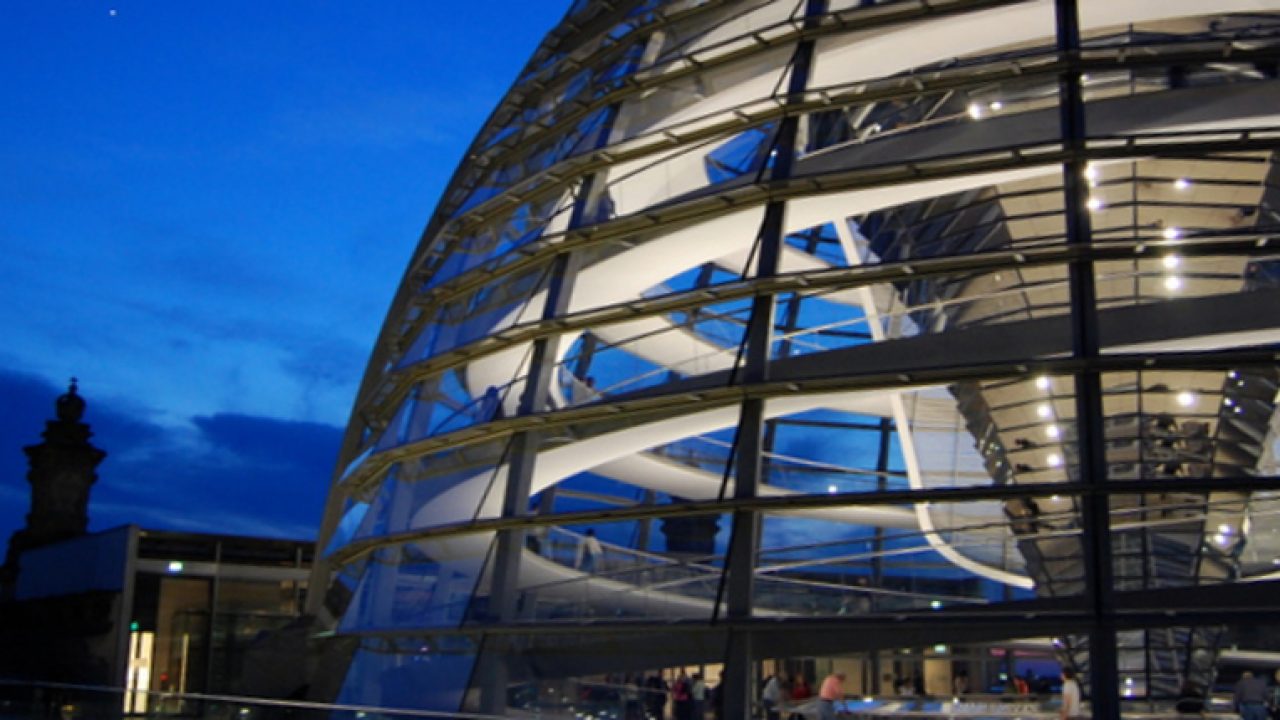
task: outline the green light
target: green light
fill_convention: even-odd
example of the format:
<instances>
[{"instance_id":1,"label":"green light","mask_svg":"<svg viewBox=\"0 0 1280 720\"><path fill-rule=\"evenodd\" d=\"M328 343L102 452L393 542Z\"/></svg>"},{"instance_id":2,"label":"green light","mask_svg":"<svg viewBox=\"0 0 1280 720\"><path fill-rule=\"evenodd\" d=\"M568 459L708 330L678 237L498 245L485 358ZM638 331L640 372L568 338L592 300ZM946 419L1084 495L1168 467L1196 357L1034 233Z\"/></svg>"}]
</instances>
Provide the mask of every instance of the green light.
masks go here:
<instances>
[{"instance_id":1,"label":"green light","mask_svg":"<svg viewBox=\"0 0 1280 720\"><path fill-rule=\"evenodd\" d=\"M139 623L136 621L134 621L130 623L130 630L135 632L138 631L139 627Z\"/></svg>"}]
</instances>

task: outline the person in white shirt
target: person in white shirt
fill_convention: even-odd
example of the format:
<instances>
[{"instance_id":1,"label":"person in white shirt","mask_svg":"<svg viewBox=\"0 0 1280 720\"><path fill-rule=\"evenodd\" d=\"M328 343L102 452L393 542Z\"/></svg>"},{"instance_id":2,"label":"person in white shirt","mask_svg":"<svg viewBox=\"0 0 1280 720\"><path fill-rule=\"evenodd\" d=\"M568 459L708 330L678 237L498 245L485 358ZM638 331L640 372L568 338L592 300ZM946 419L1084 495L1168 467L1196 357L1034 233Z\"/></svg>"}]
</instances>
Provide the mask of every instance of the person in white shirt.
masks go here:
<instances>
[{"instance_id":1,"label":"person in white shirt","mask_svg":"<svg viewBox=\"0 0 1280 720\"><path fill-rule=\"evenodd\" d=\"M766 720L779 720L780 714L778 709L781 701L781 690L779 678L775 675L771 675L768 679L762 691L761 696L762 703L766 712Z\"/></svg>"},{"instance_id":2,"label":"person in white shirt","mask_svg":"<svg viewBox=\"0 0 1280 720\"><path fill-rule=\"evenodd\" d=\"M1081 706L1081 698L1079 685L1075 678L1075 672L1070 668L1063 668L1061 673L1062 683L1062 703L1060 711L1060 719L1067 720L1083 717Z\"/></svg>"},{"instance_id":3,"label":"person in white shirt","mask_svg":"<svg viewBox=\"0 0 1280 720\"><path fill-rule=\"evenodd\" d=\"M577 548L574 567L588 573L592 573L602 569L603 548L596 536L594 529L588 529Z\"/></svg>"}]
</instances>

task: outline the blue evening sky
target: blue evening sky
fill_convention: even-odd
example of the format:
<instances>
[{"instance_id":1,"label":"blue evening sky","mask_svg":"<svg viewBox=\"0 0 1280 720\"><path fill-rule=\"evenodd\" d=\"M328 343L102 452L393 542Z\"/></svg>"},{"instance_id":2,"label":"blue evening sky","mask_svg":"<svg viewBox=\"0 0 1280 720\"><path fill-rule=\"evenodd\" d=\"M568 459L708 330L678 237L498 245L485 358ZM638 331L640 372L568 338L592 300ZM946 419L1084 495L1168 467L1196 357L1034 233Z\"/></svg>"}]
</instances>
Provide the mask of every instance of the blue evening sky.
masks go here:
<instances>
[{"instance_id":1,"label":"blue evening sky","mask_svg":"<svg viewBox=\"0 0 1280 720\"><path fill-rule=\"evenodd\" d=\"M295 537L315 532L341 434L367 355L408 258L462 152L542 38L570 5L567 0L329 2L325 0L8 0L0 27L0 325L0 484L0 542L19 526L28 507L24 445L35 443L70 375L79 377L98 446L108 451L91 503L91 530L132 522L148 527Z\"/></svg>"}]
</instances>

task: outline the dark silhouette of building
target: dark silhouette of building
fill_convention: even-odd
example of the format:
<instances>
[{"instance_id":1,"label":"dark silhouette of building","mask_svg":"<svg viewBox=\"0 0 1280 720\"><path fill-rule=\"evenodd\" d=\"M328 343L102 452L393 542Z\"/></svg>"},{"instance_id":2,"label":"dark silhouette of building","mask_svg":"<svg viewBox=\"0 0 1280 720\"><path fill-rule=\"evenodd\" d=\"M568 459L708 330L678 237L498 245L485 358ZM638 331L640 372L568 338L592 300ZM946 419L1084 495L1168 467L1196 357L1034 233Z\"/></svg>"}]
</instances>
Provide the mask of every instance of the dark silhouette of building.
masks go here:
<instances>
[{"instance_id":1,"label":"dark silhouette of building","mask_svg":"<svg viewBox=\"0 0 1280 720\"><path fill-rule=\"evenodd\" d=\"M281 697L305 693L307 625L300 617L314 542L152 530L129 525L89 533L88 502L97 467L108 454L90 444L91 428L82 420L86 406L73 378L69 391L56 400L56 419L48 421L41 443L24 448L30 462L31 506L26 525L12 535L3 568L3 593L0 597L0 677L39 683L71 683L116 688L114 693L88 693L79 700L109 704L108 712L146 712L155 708L157 691L170 694L217 692ZM165 710L189 711L180 698L165 699Z\"/></svg>"},{"instance_id":2,"label":"dark silhouette of building","mask_svg":"<svg viewBox=\"0 0 1280 720\"><path fill-rule=\"evenodd\" d=\"M90 444L91 427L82 421L86 405L78 390L76 378L72 378L67 393L56 399L56 419L47 421L42 442L24 448L30 467L27 478L31 485L31 509L26 518L26 526L11 535L6 556L3 575L7 593L17 571L17 558L23 551L85 534L88 524L88 504L91 487L97 480L96 469L108 453Z\"/></svg>"}]
</instances>

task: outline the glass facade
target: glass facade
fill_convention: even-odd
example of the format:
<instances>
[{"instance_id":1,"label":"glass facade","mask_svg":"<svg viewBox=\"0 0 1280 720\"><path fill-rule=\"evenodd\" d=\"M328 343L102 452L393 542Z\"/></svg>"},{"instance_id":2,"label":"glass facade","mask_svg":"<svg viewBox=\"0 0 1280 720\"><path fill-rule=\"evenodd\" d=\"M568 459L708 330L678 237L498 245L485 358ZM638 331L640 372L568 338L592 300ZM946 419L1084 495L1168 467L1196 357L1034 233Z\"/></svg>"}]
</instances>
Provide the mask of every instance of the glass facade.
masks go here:
<instances>
[{"instance_id":1,"label":"glass facade","mask_svg":"<svg viewBox=\"0 0 1280 720\"><path fill-rule=\"evenodd\" d=\"M1034 0L1030 2L821 0L577 2L532 58L468 151L406 270L359 391L321 530L308 609L330 625L339 702L443 711L578 708L636 718L651 705L633 679L704 673L727 717L749 717L767 675L844 673L850 698L911 692L932 695L998 693L1031 669L1048 692L1060 667L1075 669L1096 718L1171 707L1181 694L1211 695L1227 656L1280 650L1280 641L1237 631L1267 613L1280 575L1276 428L1280 365L1280 165L1280 6L1271 0Z\"/></svg>"}]
</instances>

